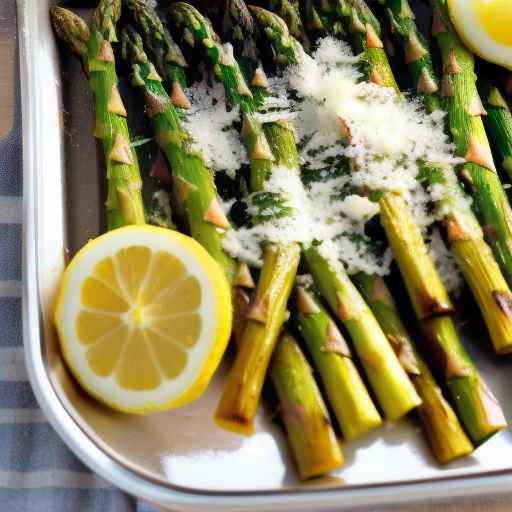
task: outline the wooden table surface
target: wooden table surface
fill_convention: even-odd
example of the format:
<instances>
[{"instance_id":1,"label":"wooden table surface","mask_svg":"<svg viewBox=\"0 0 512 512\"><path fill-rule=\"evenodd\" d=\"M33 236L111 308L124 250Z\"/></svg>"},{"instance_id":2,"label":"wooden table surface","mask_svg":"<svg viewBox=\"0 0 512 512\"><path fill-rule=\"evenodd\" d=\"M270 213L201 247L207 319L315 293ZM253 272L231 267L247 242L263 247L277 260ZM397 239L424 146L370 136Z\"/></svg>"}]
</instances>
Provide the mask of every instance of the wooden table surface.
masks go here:
<instances>
[{"instance_id":1,"label":"wooden table surface","mask_svg":"<svg viewBox=\"0 0 512 512\"><path fill-rule=\"evenodd\" d=\"M14 20L4 19L0 18L0 136L6 133L10 128L12 121L13 106L14 102L13 75L15 55L15 39Z\"/></svg>"},{"instance_id":2,"label":"wooden table surface","mask_svg":"<svg viewBox=\"0 0 512 512\"><path fill-rule=\"evenodd\" d=\"M14 100L13 73L15 62L15 50L14 27L13 21L0 19L0 136L7 132L11 127ZM512 512L512 496L507 497L475 498L468 500L459 500L455 503L445 501L441 502L421 504L409 506L374 507L364 512Z\"/></svg>"}]
</instances>

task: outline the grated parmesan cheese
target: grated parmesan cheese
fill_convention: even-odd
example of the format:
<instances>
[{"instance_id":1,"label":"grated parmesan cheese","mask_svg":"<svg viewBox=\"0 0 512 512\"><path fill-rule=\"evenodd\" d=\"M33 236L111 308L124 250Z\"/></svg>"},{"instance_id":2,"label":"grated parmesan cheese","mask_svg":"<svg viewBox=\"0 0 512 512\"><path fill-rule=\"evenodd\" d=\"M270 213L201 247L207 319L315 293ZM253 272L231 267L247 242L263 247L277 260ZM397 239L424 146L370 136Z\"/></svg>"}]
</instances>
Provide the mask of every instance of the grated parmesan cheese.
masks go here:
<instances>
[{"instance_id":1,"label":"grated parmesan cheese","mask_svg":"<svg viewBox=\"0 0 512 512\"><path fill-rule=\"evenodd\" d=\"M284 200L285 204L291 211L290 215L269 220L252 226L229 231L223 241L223 246L228 253L252 266L261 266L263 257L262 246L266 243L300 243L305 249L317 243L320 251L333 267L342 269L340 261L344 263L350 273L362 271L384 275L388 272L391 259L389 252L382 261L371 254L363 244L359 244L352 239L353 236L364 237L364 222L379 212L379 206L360 196L350 195L341 200L332 200L337 190L345 185L346 178L342 177L324 182L312 183L309 188L304 187L298 169L290 169L285 166L275 166L264 186L264 192L278 193ZM251 215L259 213L250 206L248 210Z\"/></svg>"},{"instance_id":2,"label":"grated parmesan cheese","mask_svg":"<svg viewBox=\"0 0 512 512\"><path fill-rule=\"evenodd\" d=\"M354 194L351 194L343 199L340 203L341 211L345 212L347 216L358 222L365 222L375 215L379 212L379 208L377 204L368 200L368 198Z\"/></svg>"},{"instance_id":3,"label":"grated parmesan cheese","mask_svg":"<svg viewBox=\"0 0 512 512\"><path fill-rule=\"evenodd\" d=\"M296 114L292 112L282 112L276 111L278 112L256 113L254 114L254 118L259 124L278 122L276 121L285 120L292 121L296 116Z\"/></svg>"},{"instance_id":4,"label":"grated parmesan cheese","mask_svg":"<svg viewBox=\"0 0 512 512\"><path fill-rule=\"evenodd\" d=\"M454 156L454 146L449 142L443 129L444 113L438 111L427 115L417 101L400 97L391 89L368 83L359 83L360 77L347 46L330 38L324 38L313 57L303 54L301 65L291 66L283 78L302 100L294 104L292 108L297 112L295 127L301 139L307 140L306 149L301 155L305 164L319 165L322 158L332 156L334 142L340 138L340 119L348 127L349 142L340 149L340 153L351 160L354 171L351 175L354 187L362 189L400 192L408 202L419 226L425 230L435 219L428 210L432 199L418 180L423 161L452 165L463 162ZM314 158L310 158L307 153L316 150Z\"/></svg>"},{"instance_id":5,"label":"grated parmesan cheese","mask_svg":"<svg viewBox=\"0 0 512 512\"><path fill-rule=\"evenodd\" d=\"M200 82L184 91L191 101L191 108L187 110L187 115L184 121L185 127L193 139L192 148L201 152L208 167L215 171L226 171L229 176L234 178L236 172L247 159L246 151L240 140L238 131L234 128L233 124L240 119L240 113L238 108L233 108L230 112L226 108L224 87L218 81L211 87L205 82Z\"/></svg>"}]
</instances>

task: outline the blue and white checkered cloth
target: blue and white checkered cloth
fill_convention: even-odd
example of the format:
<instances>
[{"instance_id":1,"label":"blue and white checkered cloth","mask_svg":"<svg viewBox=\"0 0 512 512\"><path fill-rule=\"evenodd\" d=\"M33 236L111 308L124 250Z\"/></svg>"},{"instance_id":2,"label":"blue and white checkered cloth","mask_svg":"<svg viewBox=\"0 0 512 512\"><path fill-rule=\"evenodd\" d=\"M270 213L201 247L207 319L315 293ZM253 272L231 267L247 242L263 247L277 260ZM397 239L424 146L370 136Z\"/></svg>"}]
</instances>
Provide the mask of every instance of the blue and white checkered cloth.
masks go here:
<instances>
[{"instance_id":1,"label":"blue and white checkered cloth","mask_svg":"<svg viewBox=\"0 0 512 512\"><path fill-rule=\"evenodd\" d=\"M22 213L21 118L18 101L12 131L0 141L0 326L0 438L0 511L37 512L148 512L156 510L124 494L90 472L66 447L46 420L39 408L31 389L24 366L22 340L21 266ZM0 19L8 19L15 23L15 0L0 0Z\"/></svg>"}]
</instances>

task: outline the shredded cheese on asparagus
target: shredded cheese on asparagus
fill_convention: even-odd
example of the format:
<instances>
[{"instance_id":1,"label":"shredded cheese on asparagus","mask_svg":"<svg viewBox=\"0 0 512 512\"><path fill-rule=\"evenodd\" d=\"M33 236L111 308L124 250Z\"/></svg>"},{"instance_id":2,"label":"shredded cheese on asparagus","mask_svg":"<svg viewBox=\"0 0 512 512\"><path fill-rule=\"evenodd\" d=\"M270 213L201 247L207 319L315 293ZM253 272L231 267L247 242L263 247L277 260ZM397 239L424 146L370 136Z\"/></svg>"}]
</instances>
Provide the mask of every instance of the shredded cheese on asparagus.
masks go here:
<instances>
[{"instance_id":1,"label":"shredded cheese on asparagus","mask_svg":"<svg viewBox=\"0 0 512 512\"><path fill-rule=\"evenodd\" d=\"M245 149L240 142L239 134L232 124L240 118L239 108L235 107L231 111L227 111L225 105L225 94L223 86L217 82L211 86L204 81L196 84L186 90L186 94L190 98L191 106L187 111L187 115L184 120L186 129L191 135L193 139L193 148L201 152L207 166L215 171L225 171L233 178L242 163L248 161Z\"/></svg>"},{"instance_id":2,"label":"shredded cheese on asparagus","mask_svg":"<svg viewBox=\"0 0 512 512\"><path fill-rule=\"evenodd\" d=\"M359 60L344 43L328 37L323 39L313 56L302 54L300 63L289 67L283 75L271 80L272 95L266 99L265 108L254 116L262 124L285 120L293 124L300 153L301 170L275 165L262 193L276 194L281 198L279 204L260 211L250 196L246 199L248 213L265 219L252 226L228 231L223 247L233 256L254 266L262 265L262 248L265 243L301 243L305 249L314 244L333 265L343 264L350 274L360 271L382 275L388 274L392 258L391 251L371 251L372 243L365 234L365 223L379 212L378 203L368 200L373 192L391 191L400 193L408 203L418 225L422 229L437 267L449 291L460 286L460 276L437 230L432 231L431 226L446 215L449 204L443 198L452 196L460 208L470 208L470 202L455 183L425 187L420 178L424 162L451 165L462 162L454 156L455 149L444 132L444 112L426 113L417 100L397 95L394 90L368 83L360 83ZM226 112L224 92L219 83L212 88L201 84L189 89L194 107L187 125L207 162L214 170L227 170L232 176L247 158L234 124L241 121L238 109ZM278 214L285 207L287 215Z\"/></svg>"},{"instance_id":3,"label":"shredded cheese on asparagus","mask_svg":"<svg viewBox=\"0 0 512 512\"><path fill-rule=\"evenodd\" d=\"M308 148L325 148L326 156L331 156L333 143L340 133L340 124L344 125L347 132L347 143L341 151L352 163L352 184L358 189L400 192L408 202L418 225L423 229L429 227L436 219L429 206L433 199L418 180L422 162L431 162L454 165L463 161L454 156L455 147L448 140L443 128L444 113L438 112L427 114L418 101L398 96L394 90L369 83L359 83L359 76L348 46L331 38L326 38L321 41L319 48L312 58L303 53L300 65L290 67L284 78L284 86L294 89L302 100L291 106L297 110L296 127L300 138L309 140ZM314 163L321 158L321 152L314 157Z\"/></svg>"}]
</instances>

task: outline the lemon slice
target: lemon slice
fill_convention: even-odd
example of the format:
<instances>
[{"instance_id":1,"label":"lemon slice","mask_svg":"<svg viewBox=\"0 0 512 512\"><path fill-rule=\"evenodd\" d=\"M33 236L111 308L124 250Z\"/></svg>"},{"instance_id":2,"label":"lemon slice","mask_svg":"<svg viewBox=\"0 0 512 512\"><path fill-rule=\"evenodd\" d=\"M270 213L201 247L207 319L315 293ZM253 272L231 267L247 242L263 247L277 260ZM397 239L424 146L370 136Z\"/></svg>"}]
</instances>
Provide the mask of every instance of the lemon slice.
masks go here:
<instances>
[{"instance_id":1,"label":"lemon slice","mask_svg":"<svg viewBox=\"0 0 512 512\"><path fill-rule=\"evenodd\" d=\"M148 226L128 226L110 232L90 242L76 254L64 274L55 315L55 320L64 357L69 367L86 391L113 408L128 412L140 413L181 406L197 398L206 388L222 357L230 335L232 317L229 285L219 266L203 248L191 238L167 229Z\"/></svg>"},{"instance_id":2,"label":"lemon slice","mask_svg":"<svg viewBox=\"0 0 512 512\"><path fill-rule=\"evenodd\" d=\"M512 2L508 0L447 0L451 19L459 35L469 49L484 59L512 70L512 32L510 28L512 21Z\"/></svg>"}]
</instances>

